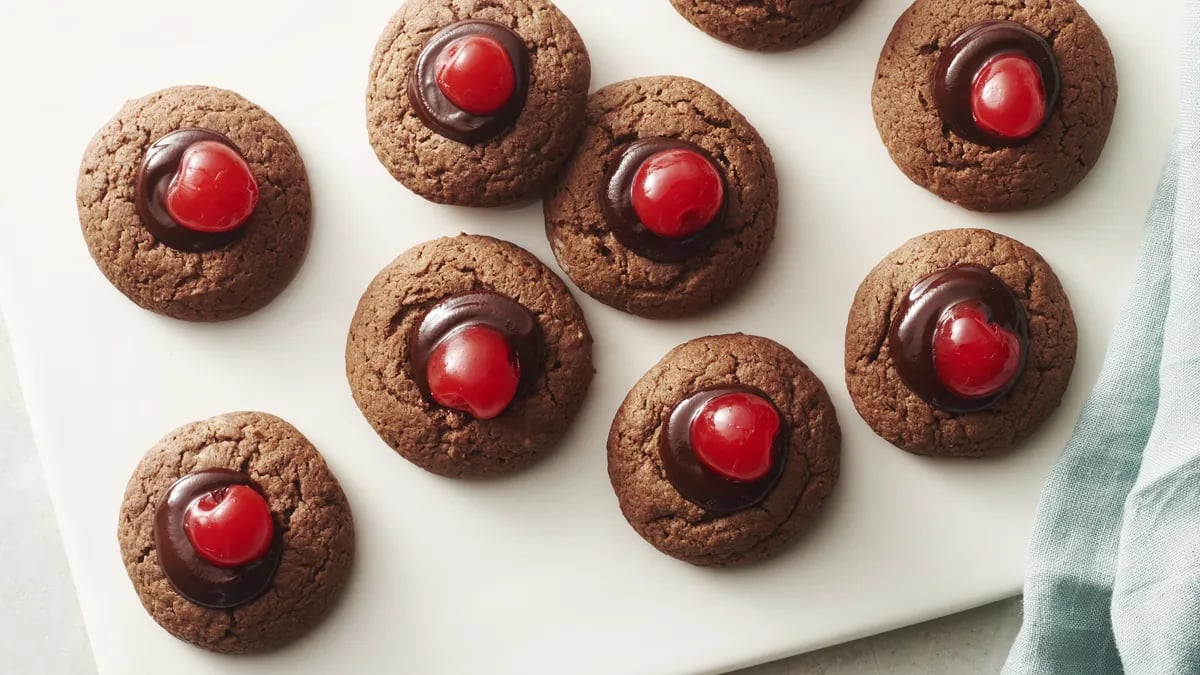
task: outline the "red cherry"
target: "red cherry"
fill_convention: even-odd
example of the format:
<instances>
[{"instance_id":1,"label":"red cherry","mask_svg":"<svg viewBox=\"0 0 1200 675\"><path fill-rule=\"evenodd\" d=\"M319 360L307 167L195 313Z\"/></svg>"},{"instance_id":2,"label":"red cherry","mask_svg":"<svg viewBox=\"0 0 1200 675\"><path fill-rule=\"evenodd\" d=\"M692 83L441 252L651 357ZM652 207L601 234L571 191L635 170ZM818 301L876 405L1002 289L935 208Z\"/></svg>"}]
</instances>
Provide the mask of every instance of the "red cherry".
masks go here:
<instances>
[{"instance_id":1,"label":"red cherry","mask_svg":"<svg viewBox=\"0 0 1200 675\"><path fill-rule=\"evenodd\" d=\"M1020 54L1005 54L993 58L984 65L974 79L971 94L971 106L976 125L985 132L1006 139L1023 140L1035 134L1043 124L1046 112L1046 93L1041 71L1033 60Z\"/></svg>"},{"instance_id":2,"label":"red cherry","mask_svg":"<svg viewBox=\"0 0 1200 675\"><path fill-rule=\"evenodd\" d=\"M641 164L635 175L632 187L632 204L639 221L656 235L668 238L682 238L693 234L710 224L720 211L724 202L724 185L721 175L710 160L696 152L685 149L672 149L653 154Z\"/></svg>"},{"instance_id":3,"label":"red cherry","mask_svg":"<svg viewBox=\"0 0 1200 675\"><path fill-rule=\"evenodd\" d=\"M944 313L934 331L933 360L939 379L955 395L967 399L988 397L1002 392L1015 378L1022 362L1020 340L1018 336L1000 326L989 323L981 308L975 304L961 303L951 307Z\"/></svg>"},{"instance_id":4,"label":"red cherry","mask_svg":"<svg viewBox=\"0 0 1200 675\"><path fill-rule=\"evenodd\" d=\"M445 407L466 412L479 420L493 419L502 413L514 398L520 381L520 368L510 344L503 334L489 326L476 324L460 329L443 340L431 354L427 367L427 380L430 392L436 402Z\"/></svg>"},{"instance_id":5,"label":"red cherry","mask_svg":"<svg viewBox=\"0 0 1200 675\"><path fill-rule=\"evenodd\" d=\"M192 546L201 557L214 565L225 568L239 567L261 559L270 549L274 536L274 521L268 504L261 494L249 486L237 484L218 488L195 499L188 507L184 516L184 530Z\"/></svg>"},{"instance_id":6,"label":"red cherry","mask_svg":"<svg viewBox=\"0 0 1200 675\"><path fill-rule=\"evenodd\" d=\"M457 107L470 114L482 116L493 115L501 109L513 95L516 85L515 70L508 53L498 41L481 35L471 35L454 40L438 55L435 65L436 81L440 90Z\"/></svg>"},{"instance_id":7,"label":"red cherry","mask_svg":"<svg viewBox=\"0 0 1200 675\"><path fill-rule=\"evenodd\" d=\"M777 411L770 402L759 396L748 393L730 393L713 398L704 405L691 424L690 439L693 450L702 463L712 471L736 481L748 482L760 479L768 474L772 465L772 450L781 425Z\"/></svg>"},{"instance_id":8,"label":"red cherry","mask_svg":"<svg viewBox=\"0 0 1200 675\"><path fill-rule=\"evenodd\" d=\"M166 209L171 218L184 227L196 231L214 233L231 231L244 223L254 211L259 197L259 189L251 168L242 156L233 147L214 141L200 141L187 148L182 156L179 168L168 187L166 195Z\"/></svg>"}]
</instances>

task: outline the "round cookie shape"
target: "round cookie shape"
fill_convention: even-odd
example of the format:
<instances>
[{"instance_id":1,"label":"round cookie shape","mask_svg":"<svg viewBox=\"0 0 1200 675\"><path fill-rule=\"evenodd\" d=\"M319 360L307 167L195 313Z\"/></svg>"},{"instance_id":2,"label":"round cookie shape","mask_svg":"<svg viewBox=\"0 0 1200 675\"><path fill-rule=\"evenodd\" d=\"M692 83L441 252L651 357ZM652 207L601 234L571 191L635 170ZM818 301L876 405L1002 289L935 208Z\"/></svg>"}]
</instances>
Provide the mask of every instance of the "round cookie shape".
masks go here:
<instances>
[{"instance_id":1,"label":"round cookie shape","mask_svg":"<svg viewBox=\"0 0 1200 675\"><path fill-rule=\"evenodd\" d=\"M849 312L845 342L846 385L858 412L875 433L901 449L920 455L961 457L1000 456L1044 422L1060 403L1073 372L1077 343L1076 325L1070 303L1054 271L1037 252L1013 239L983 229L958 229L933 232L911 239L882 260L862 281ZM954 405L940 408L909 388L898 372L889 335L900 309L916 284L938 272L961 266L984 269L1010 289L1024 309L1024 352L1015 379L1003 395L988 401L987 407L969 412L953 412Z\"/></svg>"},{"instance_id":2,"label":"round cookie shape","mask_svg":"<svg viewBox=\"0 0 1200 675\"><path fill-rule=\"evenodd\" d=\"M84 154L77 185L77 204L84 239L99 269L115 287L141 307L174 318L192 321L220 321L241 317L265 306L287 286L303 262L311 232L311 204L307 175L299 152L286 130L264 110L232 91L200 86L178 86L127 103L94 137ZM139 171L148 152L156 142L173 133L188 129L209 130L233 144L253 173L258 190L257 203L248 219L230 232L206 234L223 240L191 249L158 240L141 216L137 198Z\"/></svg>"},{"instance_id":3,"label":"round cookie shape","mask_svg":"<svg viewBox=\"0 0 1200 675\"><path fill-rule=\"evenodd\" d=\"M1106 142L1116 108L1118 87L1113 57L1106 38L1082 6L1073 0L1002 1L968 0L917 0L897 21L881 52L871 98L879 134L897 166L913 181L944 199L971 210L994 212L1037 208L1055 201L1080 183L1099 159ZM1055 63L1048 65L1037 47L1028 39L997 40L1006 54L1022 44L1029 46L1017 55L1040 68L1046 106L1044 120L1028 138L988 141L984 133L971 133L963 119L944 119L939 110L939 93L934 89L940 62L943 68L951 52L964 49L964 39L990 40L997 34L984 24L1003 28L1004 22L1014 22L1033 32L1052 48ZM1004 59L976 63L982 77L989 74L984 66ZM997 83L1014 82L1001 73Z\"/></svg>"},{"instance_id":4,"label":"round cookie shape","mask_svg":"<svg viewBox=\"0 0 1200 675\"><path fill-rule=\"evenodd\" d=\"M769 339L739 334L698 338L673 348L635 384L622 403L611 426L607 444L609 476L624 517L643 538L666 555L700 566L736 566L758 561L777 553L810 525L835 486L839 474L841 432L831 400L819 379L790 351ZM708 390L723 393L728 389L744 389L763 397L782 416L779 433L786 434L786 453L780 474L766 495L741 509L713 512L685 496L669 478L663 460L662 437L670 423L671 414L680 402Z\"/></svg>"},{"instance_id":5,"label":"round cookie shape","mask_svg":"<svg viewBox=\"0 0 1200 675\"><path fill-rule=\"evenodd\" d=\"M482 4L467 0L407 0L388 24L378 42L371 65L367 98L368 137L379 160L395 179L420 196L436 203L484 207L515 204L535 196L549 183L568 156L579 134L590 83L590 60L585 46L570 20L549 0L499 0ZM428 45L443 55L455 38L475 36L481 30L487 31L478 53L486 55L495 44L503 47L515 70L514 91L505 107L483 116L459 109L438 85L438 54L422 55ZM507 36L521 39L526 54L519 54ZM414 100L435 103L419 108L414 105ZM431 119L431 111L438 113L438 120Z\"/></svg>"},{"instance_id":6,"label":"round cookie shape","mask_svg":"<svg viewBox=\"0 0 1200 675\"><path fill-rule=\"evenodd\" d=\"M806 45L832 32L860 4L859 0L670 0L680 14L699 29L720 40L741 48L759 51L782 51Z\"/></svg>"},{"instance_id":7,"label":"round cookie shape","mask_svg":"<svg viewBox=\"0 0 1200 675\"><path fill-rule=\"evenodd\" d=\"M696 314L725 300L757 270L773 240L778 206L778 186L771 153L753 126L727 101L699 82L682 77L662 76L629 80L600 89L588 101L586 125L576 151L543 203L547 236L561 268L582 291L617 309L648 318L669 318ZM702 231L681 242L703 238L692 254L675 261L651 259L626 245L613 232L606 211L606 185L633 144L644 139L672 139L698 148L714 161L724 180L724 203L713 235Z\"/></svg>"},{"instance_id":8,"label":"round cookie shape","mask_svg":"<svg viewBox=\"0 0 1200 675\"><path fill-rule=\"evenodd\" d=\"M428 241L404 252L376 276L363 295L350 327L346 348L346 372L354 398L369 423L389 446L413 463L437 475L459 478L487 477L512 472L533 462L557 443L580 408L592 377L591 338L581 310L562 281L533 255L512 244L484 236L462 235ZM479 419L464 411L440 405L429 396L423 373L413 375L413 349L427 316L451 298L484 293L497 294L516 302L536 318L542 349L522 352L540 354L541 363L523 365L521 369L537 375L521 383L516 395L501 413L489 419ZM489 322L498 326L506 321L500 314ZM513 336L519 343L526 330Z\"/></svg>"},{"instance_id":9,"label":"round cookie shape","mask_svg":"<svg viewBox=\"0 0 1200 675\"><path fill-rule=\"evenodd\" d=\"M295 640L327 615L346 583L354 555L354 528L350 507L340 485L317 450L297 429L278 417L258 412L235 412L184 425L167 435L145 454L128 483L121 508L117 534L125 567L143 606L155 621L177 638L215 652L240 653L268 651ZM266 499L275 522L275 543L271 548L275 566L265 590L246 601L221 608L199 605L178 592L165 572L156 535L156 519L165 507L164 498L180 480L193 475L212 484L211 476L224 473L231 477L216 481L224 485L249 484Z\"/></svg>"}]
</instances>

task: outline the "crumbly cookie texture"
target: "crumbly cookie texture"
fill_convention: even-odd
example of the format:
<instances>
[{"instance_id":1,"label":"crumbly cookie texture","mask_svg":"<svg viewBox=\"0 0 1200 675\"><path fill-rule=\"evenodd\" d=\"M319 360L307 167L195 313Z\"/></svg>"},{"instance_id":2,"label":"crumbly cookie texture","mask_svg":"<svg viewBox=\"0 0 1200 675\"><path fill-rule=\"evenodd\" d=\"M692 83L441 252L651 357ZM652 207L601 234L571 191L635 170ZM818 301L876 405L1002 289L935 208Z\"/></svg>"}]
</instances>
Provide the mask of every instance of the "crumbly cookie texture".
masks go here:
<instances>
[{"instance_id":1,"label":"crumbly cookie texture","mask_svg":"<svg viewBox=\"0 0 1200 675\"><path fill-rule=\"evenodd\" d=\"M549 183L568 156L578 136L590 82L590 60L585 45L571 21L549 0L407 0L385 29L378 42L371 65L367 98L367 132L378 159L395 179L415 193L433 202L469 206L500 206L533 198ZM465 19L489 20L502 24L523 38L530 53L531 84L523 111L512 127L494 139L471 146L445 138L427 127L410 105L407 88L411 71L424 44L442 28Z\"/></svg>"},{"instance_id":2,"label":"crumbly cookie texture","mask_svg":"<svg viewBox=\"0 0 1200 675\"><path fill-rule=\"evenodd\" d=\"M760 51L776 51L796 48L810 43L832 32L859 5L861 0L670 0L676 10L691 23L711 36L738 47Z\"/></svg>"},{"instance_id":3,"label":"crumbly cookie texture","mask_svg":"<svg viewBox=\"0 0 1200 675\"><path fill-rule=\"evenodd\" d=\"M592 377L591 338L582 312L561 280L533 255L512 244L484 236L463 235L426 242L403 253L375 277L361 299L350 328L346 349L346 370L353 396L369 423L389 446L413 463L436 474L452 477L483 477L507 473L526 466L551 449L563 435L582 404ZM409 371L409 335L431 306L448 296L475 291L493 291L512 298L536 315L545 341L543 371L530 390L517 397L499 417L479 421L464 413L444 408L426 400Z\"/></svg>"},{"instance_id":4,"label":"crumbly cookie texture","mask_svg":"<svg viewBox=\"0 0 1200 675\"><path fill-rule=\"evenodd\" d=\"M613 422L607 442L609 475L624 517L639 534L662 552L695 565L732 566L750 563L775 554L810 525L835 486L839 474L841 432L831 400L819 379L790 351L769 339L739 334L702 337L676 347L642 377L625 398ZM787 418L792 430L786 466L778 484L761 504L727 515L716 516L683 497L666 478L658 446L666 415L681 399L702 388L730 384L754 386L766 393Z\"/></svg>"},{"instance_id":5,"label":"crumbly cookie texture","mask_svg":"<svg viewBox=\"0 0 1200 675\"><path fill-rule=\"evenodd\" d=\"M298 151L287 131L264 110L232 91L200 86L178 86L130 101L97 133L85 151L77 184L77 203L84 239L97 265L113 285L141 307L171 317L193 321L220 321L244 316L266 305L286 287L301 266L310 239L311 207L308 177ZM134 202L136 176L146 149L159 138L185 127L199 127L222 133L236 144L249 163L259 187L259 203L240 238L224 248L200 253L181 252L157 241L142 224Z\"/></svg>"},{"instance_id":6,"label":"crumbly cookie texture","mask_svg":"<svg viewBox=\"0 0 1200 675\"><path fill-rule=\"evenodd\" d=\"M353 559L355 538L351 511L342 489L315 447L298 431L279 417L257 412L237 412L187 424L171 432L146 453L128 483L119 517L118 538L125 567L142 604L154 620L175 637L212 651L230 653L258 652L276 648L299 637L328 613L346 583ZM282 531L282 559L270 587L257 599L231 609L213 609L194 604L175 591L159 566L153 531L156 508L171 485L187 474L216 467L244 472L261 487Z\"/></svg>"},{"instance_id":7,"label":"crumbly cookie texture","mask_svg":"<svg viewBox=\"0 0 1200 675\"><path fill-rule=\"evenodd\" d=\"M1013 239L982 229L957 229L929 233L910 240L881 261L862 282L851 306L846 332L845 364L847 388L860 415L877 434L903 450L922 455L971 457L1003 454L1036 428L1058 407L1069 383L1075 360L1077 341L1076 325L1070 303L1050 265L1034 250ZM895 370L887 337L897 307L919 279L936 271L960 264L975 264L988 269L1010 287L1024 306L1029 322L1027 365L1008 395L989 410L956 415L933 407L907 388Z\"/></svg>"},{"instance_id":8,"label":"crumbly cookie texture","mask_svg":"<svg viewBox=\"0 0 1200 675\"><path fill-rule=\"evenodd\" d=\"M708 87L688 78L666 76L635 79L611 85L594 93L588 103L586 125L575 154L544 201L546 232L559 265L581 290L610 306L647 318L667 318L696 314L726 299L758 269L774 237L778 204L778 186L771 153L753 126L730 104ZM640 256L617 241L606 224L599 199L601 185L610 166L619 160L621 149L633 139L663 137L691 142L707 151L719 164L727 179L727 210L723 234L705 251L679 263L656 262Z\"/></svg>"},{"instance_id":9,"label":"crumbly cookie texture","mask_svg":"<svg viewBox=\"0 0 1200 675\"><path fill-rule=\"evenodd\" d=\"M1105 145L1116 107L1118 88L1113 57L1106 39L1084 8L1072 0L917 0L897 21L884 46L877 67L872 99L877 128L895 163L911 180L949 201L976 211L1007 211L1040 207L1057 199L1081 182L1098 160ZM1062 77L1062 98L1042 130L1022 146L998 148L979 145L960 138L940 119L931 91L931 73L942 52L964 30L978 22L1002 18L1023 23L1051 42Z\"/></svg>"}]
</instances>

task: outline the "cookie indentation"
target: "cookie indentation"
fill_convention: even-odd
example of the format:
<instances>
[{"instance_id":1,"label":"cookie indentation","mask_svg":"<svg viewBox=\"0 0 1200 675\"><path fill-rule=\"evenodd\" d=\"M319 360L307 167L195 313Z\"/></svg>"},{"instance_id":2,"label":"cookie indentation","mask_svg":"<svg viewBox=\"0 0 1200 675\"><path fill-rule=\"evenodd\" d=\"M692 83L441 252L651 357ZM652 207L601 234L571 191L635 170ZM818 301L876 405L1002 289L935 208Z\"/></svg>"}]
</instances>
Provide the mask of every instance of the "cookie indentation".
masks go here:
<instances>
[{"instance_id":1,"label":"cookie indentation","mask_svg":"<svg viewBox=\"0 0 1200 675\"><path fill-rule=\"evenodd\" d=\"M739 385L710 387L687 396L674 405L666 415L660 439L660 454L667 479L683 496L712 513L725 514L742 510L762 502L774 487L785 469L790 433L786 419L766 394L756 388Z\"/></svg>"},{"instance_id":2,"label":"cookie indentation","mask_svg":"<svg viewBox=\"0 0 1200 675\"><path fill-rule=\"evenodd\" d=\"M931 83L934 101L943 120L955 133L975 143L992 146L1020 145L1039 131L1059 103L1061 78L1053 48L1040 34L1015 21L994 20L974 25L955 38L941 54L932 73ZM1038 91L1023 91L1034 85Z\"/></svg>"},{"instance_id":3,"label":"cookie indentation","mask_svg":"<svg viewBox=\"0 0 1200 675\"><path fill-rule=\"evenodd\" d=\"M529 52L521 38L505 26L492 21L469 20L455 23L441 30L422 48L412 71L408 89L409 101L417 115L432 129L445 137L468 144L484 141L500 134L518 118L525 104L529 86Z\"/></svg>"},{"instance_id":4,"label":"cookie indentation","mask_svg":"<svg viewBox=\"0 0 1200 675\"><path fill-rule=\"evenodd\" d=\"M665 138L649 138L632 142L619 152L619 157L601 183L602 191L599 197L607 225L616 240L640 256L659 262L681 262L703 251L720 235L727 206L725 177L713 159L700 147L688 142Z\"/></svg>"},{"instance_id":5,"label":"cookie indentation","mask_svg":"<svg viewBox=\"0 0 1200 675\"><path fill-rule=\"evenodd\" d=\"M195 526L189 527L197 502L212 494L220 494L233 486L247 486L260 495L263 489L243 473L226 469L209 469L183 476L167 490L155 513L154 537L159 563L166 578L179 593L192 602L209 608L224 609L239 606L255 599L268 588L279 565L282 551L282 539L278 530L270 525L275 534L266 551L252 560L236 565L218 564L198 548Z\"/></svg>"}]
</instances>

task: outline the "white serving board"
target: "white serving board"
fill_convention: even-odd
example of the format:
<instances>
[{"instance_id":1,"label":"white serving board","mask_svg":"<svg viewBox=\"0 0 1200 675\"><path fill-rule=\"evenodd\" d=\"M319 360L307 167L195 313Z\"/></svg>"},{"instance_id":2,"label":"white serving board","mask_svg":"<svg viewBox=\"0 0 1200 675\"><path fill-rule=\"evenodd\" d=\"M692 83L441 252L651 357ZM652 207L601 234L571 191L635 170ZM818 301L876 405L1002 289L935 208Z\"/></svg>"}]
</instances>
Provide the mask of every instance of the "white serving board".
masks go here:
<instances>
[{"instance_id":1,"label":"white serving board","mask_svg":"<svg viewBox=\"0 0 1200 675\"><path fill-rule=\"evenodd\" d=\"M737 299L702 318L675 322L635 320L578 294L594 334L597 375L581 416L558 453L509 480L458 482L437 478L408 464L379 441L353 404L343 374L343 342L357 299L374 273L404 249L428 238L465 231L492 234L526 246L553 267L538 205L494 211L435 207L396 185L376 161L366 139L363 107L368 63L376 40L398 0L341 2L108 0L5 3L0 13L0 71L5 137L0 156L0 290L22 382L96 658L103 673L680 673L722 670L792 654L974 606L1018 592L1035 503L1043 477L1064 443L1101 360L1111 324L1130 278L1145 210L1151 198L1176 115L1179 0L1088 0L1087 5L1110 38L1120 73L1121 100L1110 144L1092 176L1068 198L1048 209L1006 217L969 214L912 186L891 163L875 132L868 98L876 55L906 0L870 0L833 36L807 49L762 56L724 46L684 23L665 0L559 0L585 38L593 59L593 88L632 76L671 73L696 77L727 97L753 121L774 151L783 193L777 241L761 273ZM270 411L291 420L321 448L352 500L359 541L355 574L340 606L314 633L287 650L252 658L218 657L173 640L144 613L121 566L114 528L125 482L143 451L177 424L238 408ZM92 263L79 233L73 193L78 162L89 137L126 99L183 82L211 84L238 90L277 116L298 141L312 179L316 223L311 252L297 280L274 304L246 319L218 325L191 325L146 314L111 288ZM1061 412L1016 455L997 461L933 461L906 455L876 438L857 416L842 383L842 339L846 311L858 282L876 261L911 235L956 226L983 226L1018 237L1042 252L1059 271L1081 325L1077 372ZM796 351L829 386L845 433L843 479L818 528L776 560L739 571L700 570L659 555L622 520L606 476L604 439L612 414L631 384L672 345L699 335L739 330L773 337Z\"/></svg>"}]
</instances>

